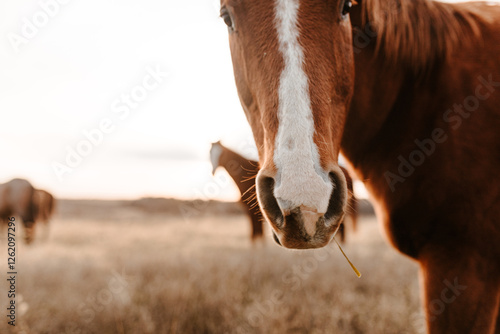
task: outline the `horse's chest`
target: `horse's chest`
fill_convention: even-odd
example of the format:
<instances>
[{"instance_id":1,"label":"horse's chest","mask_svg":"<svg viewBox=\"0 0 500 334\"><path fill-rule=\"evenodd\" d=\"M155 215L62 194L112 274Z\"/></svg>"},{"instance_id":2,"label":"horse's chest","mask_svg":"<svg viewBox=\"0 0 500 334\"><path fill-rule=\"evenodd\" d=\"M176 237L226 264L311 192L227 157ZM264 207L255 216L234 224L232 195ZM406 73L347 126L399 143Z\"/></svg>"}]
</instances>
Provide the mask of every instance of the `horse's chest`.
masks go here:
<instances>
[{"instance_id":1,"label":"horse's chest","mask_svg":"<svg viewBox=\"0 0 500 334\"><path fill-rule=\"evenodd\" d=\"M426 212L417 210L410 210L404 207L396 209L391 209L381 201L375 201L374 205L378 220L382 224L384 232L386 236L393 246L401 252L411 257L416 259L420 250L426 243L432 233L432 227L427 216Z\"/></svg>"}]
</instances>

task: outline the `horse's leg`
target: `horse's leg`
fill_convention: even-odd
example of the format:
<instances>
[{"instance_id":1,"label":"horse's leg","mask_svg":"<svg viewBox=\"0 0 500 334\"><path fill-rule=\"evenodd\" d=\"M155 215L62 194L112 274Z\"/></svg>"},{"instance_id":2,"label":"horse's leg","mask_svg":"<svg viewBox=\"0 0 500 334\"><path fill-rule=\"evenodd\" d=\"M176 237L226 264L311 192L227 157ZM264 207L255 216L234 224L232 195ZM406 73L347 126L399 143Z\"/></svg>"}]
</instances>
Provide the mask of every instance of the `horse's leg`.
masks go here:
<instances>
[{"instance_id":1,"label":"horse's leg","mask_svg":"<svg viewBox=\"0 0 500 334\"><path fill-rule=\"evenodd\" d=\"M250 221L251 233L250 237L252 246L255 246L256 236L256 234L254 222L252 214L249 208L247 207L245 207L247 216Z\"/></svg>"},{"instance_id":2,"label":"horse's leg","mask_svg":"<svg viewBox=\"0 0 500 334\"><path fill-rule=\"evenodd\" d=\"M33 242L35 233L34 228L35 230L35 223L33 219L32 221L32 218L28 216L22 216L23 228L24 236L24 240L26 244L30 244Z\"/></svg>"},{"instance_id":3,"label":"horse's leg","mask_svg":"<svg viewBox=\"0 0 500 334\"><path fill-rule=\"evenodd\" d=\"M260 239L263 240L264 240L263 236L263 222L261 218L262 217L260 217L254 213L252 216L252 223L255 235L255 237Z\"/></svg>"},{"instance_id":4,"label":"horse's leg","mask_svg":"<svg viewBox=\"0 0 500 334\"><path fill-rule=\"evenodd\" d=\"M262 222L260 218L254 211L251 207L247 207L247 215L249 216L251 223L252 233L251 238L253 245L259 238L263 238L263 227Z\"/></svg>"},{"instance_id":5,"label":"horse's leg","mask_svg":"<svg viewBox=\"0 0 500 334\"><path fill-rule=\"evenodd\" d=\"M428 330L430 334L444 333L451 334L470 334L474 333L481 334L495 334L495 326L500 300L500 282L498 270L498 263L481 257L471 249L467 251L459 245L450 248L425 252L420 258L421 269L424 291L423 305L426 312Z\"/></svg>"}]
</instances>

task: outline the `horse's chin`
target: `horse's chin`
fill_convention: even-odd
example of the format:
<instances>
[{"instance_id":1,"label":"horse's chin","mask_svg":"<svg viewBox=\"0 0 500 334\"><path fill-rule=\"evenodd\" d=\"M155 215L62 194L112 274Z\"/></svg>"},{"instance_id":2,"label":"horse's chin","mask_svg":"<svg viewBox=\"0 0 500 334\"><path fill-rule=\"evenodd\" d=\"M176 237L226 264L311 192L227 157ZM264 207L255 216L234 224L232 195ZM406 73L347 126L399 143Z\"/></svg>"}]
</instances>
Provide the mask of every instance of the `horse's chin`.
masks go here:
<instances>
[{"instance_id":1,"label":"horse's chin","mask_svg":"<svg viewBox=\"0 0 500 334\"><path fill-rule=\"evenodd\" d=\"M273 238L274 240L279 246L290 249L315 249L324 247L328 245L332 239L332 238L328 240L323 241L307 242L299 243L301 242L287 242L283 244L281 242L275 233L273 231Z\"/></svg>"},{"instance_id":2,"label":"horse's chin","mask_svg":"<svg viewBox=\"0 0 500 334\"><path fill-rule=\"evenodd\" d=\"M312 249L325 247L330 243L338 231L342 220L342 217L333 221L325 222L324 217L321 217L316 224L318 227L314 235L310 235L301 229L296 230L297 224L296 216L290 215L285 218L285 226L280 230L273 229L273 238L276 243L284 248L297 249Z\"/></svg>"}]
</instances>

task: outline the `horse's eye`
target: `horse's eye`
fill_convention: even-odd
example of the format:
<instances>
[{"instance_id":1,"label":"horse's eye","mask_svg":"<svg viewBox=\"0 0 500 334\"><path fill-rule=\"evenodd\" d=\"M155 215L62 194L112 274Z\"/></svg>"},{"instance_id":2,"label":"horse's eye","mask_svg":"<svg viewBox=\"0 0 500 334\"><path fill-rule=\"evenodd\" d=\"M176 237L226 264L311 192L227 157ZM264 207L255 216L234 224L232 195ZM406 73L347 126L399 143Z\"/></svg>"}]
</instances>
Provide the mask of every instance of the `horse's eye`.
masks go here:
<instances>
[{"instance_id":1,"label":"horse's eye","mask_svg":"<svg viewBox=\"0 0 500 334\"><path fill-rule=\"evenodd\" d=\"M220 12L220 16L224 21L226 25L227 25L230 30L233 30L233 23L230 15L229 12L226 8L222 8Z\"/></svg>"},{"instance_id":2,"label":"horse's eye","mask_svg":"<svg viewBox=\"0 0 500 334\"><path fill-rule=\"evenodd\" d=\"M345 0L343 5L342 12L342 16L344 17L348 15L351 9L352 5L352 1L350 0Z\"/></svg>"}]
</instances>

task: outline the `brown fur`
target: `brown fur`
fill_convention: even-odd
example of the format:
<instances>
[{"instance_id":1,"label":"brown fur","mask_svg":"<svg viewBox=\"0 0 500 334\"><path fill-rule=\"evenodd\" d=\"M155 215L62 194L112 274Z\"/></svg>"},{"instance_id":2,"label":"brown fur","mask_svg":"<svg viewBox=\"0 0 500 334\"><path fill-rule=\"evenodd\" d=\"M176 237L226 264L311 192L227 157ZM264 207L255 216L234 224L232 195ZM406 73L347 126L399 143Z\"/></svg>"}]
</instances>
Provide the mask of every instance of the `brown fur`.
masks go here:
<instances>
[{"instance_id":1,"label":"brown fur","mask_svg":"<svg viewBox=\"0 0 500 334\"><path fill-rule=\"evenodd\" d=\"M349 221L353 231L355 232L357 228L357 221L358 217L357 206L358 201L354 193L353 185L353 181L349 173L345 168L341 167L344 174L347 182L348 196L348 207L346 215L343 220L338 232L340 236L340 241L345 243L346 239L346 229L347 221Z\"/></svg>"},{"instance_id":2,"label":"brown fur","mask_svg":"<svg viewBox=\"0 0 500 334\"><path fill-rule=\"evenodd\" d=\"M35 189L35 203L37 208L36 212L37 212L36 220L48 224L49 221L53 213L55 205L55 200L52 194L44 190L40 189Z\"/></svg>"},{"instance_id":3,"label":"brown fur","mask_svg":"<svg viewBox=\"0 0 500 334\"><path fill-rule=\"evenodd\" d=\"M376 209L389 240L398 250L416 260L420 264L429 333L500 333L499 309L500 299L500 228L500 188L496 176L500 167L500 86L484 86L484 79L500 83L500 7L477 3L455 4L436 3L425 0L361 0L350 13L351 27L346 31L339 14L343 4L339 0L302 1L299 11L300 41L306 56L304 68L310 80L310 90L316 133L314 139L319 148L323 167L334 166L340 149L376 200ZM255 136L264 170L272 177L274 143L278 124L276 113L278 80L283 66L281 56L277 51L276 32L274 28L272 1L221 0L222 5L230 8L236 27L230 38L236 81L242 104ZM388 173L398 173L400 157L407 158L419 148L414 141L432 138L435 129L441 129L446 136L413 172L395 185L387 177ZM450 109L479 94L491 93L473 112L460 114ZM447 282L467 287L453 296ZM365 32L372 33L362 46L357 43ZM436 304L444 307L436 313Z\"/></svg>"},{"instance_id":4,"label":"brown fur","mask_svg":"<svg viewBox=\"0 0 500 334\"><path fill-rule=\"evenodd\" d=\"M412 34L410 40L390 32L398 29L396 16L391 20L371 44L355 55L356 75L355 90L342 141L342 150L376 199L379 213L390 241L399 250L417 260L421 264L424 287L424 306L428 315L428 326L430 333L494 333L500 300L500 248L493 247L500 239L500 228L496 219L500 214L500 192L491 183L500 166L499 145L500 141L499 86L469 117L449 122L444 119L445 112L476 93L476 87L481 84L479 77L487 78L491 75L494 81L500 82L500 61L496 55L500 54L499 24L490 19L495 15L500 19L500 7L487 7L483 4L437 4L419 1L401 1L404 9L412 19L412 24L401 20L400 24L410 30L408 24L418 28L415 21L420 19L433 28ZM408 158L417 148L415 141L429 139L435 129L442 129L448 138L445 142L436 144L435 151L402 182L398 182L393 193L385 176L387 172L398 173L399 157ZM446 287L443 282L455 280L469 288L438 315L434 314L435 301ZM364 31L362 8L356 8L351 15L352 24ZM443 45L436 44L443 39L447 39L445 55ZM415 75L422 70L427 71L424 79ZM398 58L387 67L387 57ZM370 118L370 124L359 121ZM392 46L392 51L384 51Z\"/></svg>"},{"instance_id":5,"label":"brown fur","mask_svg":"<svg viewBox=\"0 0 500 334\"><path fill-rule=\"evenodd\" d=\"M255 177L258 171L258 162L247 159L224 146L220 142L212 143L212 147L219 146L222 150L219 160L218 166L213 166L214 170L218 167L223 167L228 173L234 181L240 192L240 200L251 222L251 239L253 242L263 237L263 219L255 194Z\"/></svg>"},{"instance_id":6,"label":"brown fur","mask_svg":"<svg viewBox=\"0 0 500 334\"><path fill-rule=\"evenodd\" d=\"M36 222L40 222L44 224L45 232L44 239L47 239L50 219L54 211L55 204L55 200L52 194L44 190L40 189L35 189L34 198L36 209Z\"/></svg>"},{"instance_id":7,"label":"brown fur","mask_svg":"<svg viewBox=\"0 0 500 334\"><path fill-rule=\"evenodd\" d=\"M34 188L27 180L21 179L14 179L6 183L0 185L0 220L7 221L10 217L14 216L21 219L24 226L24 238L27 243L31 243L33 239L33 227L35 220L36 208L34 202Z\"/></svg>"},{"instance_id":8,"label":"brown fur","mask_svg":"<svg viewBox=\"0 0 500 334\"><path fill-rule=\"evenodd\" d=\"M376 47L377 52L381 52L388 63L410 68L416 73L428 71L435 64L452 59L455 50L462 45L466 45L480 36L479 22L486 20L475 8L466 8L462 5L445 3L435 1L379 0L359 0L360 4L363 8L363 27L368 23L377 32Z\"/></svg>"}]
</instances>

